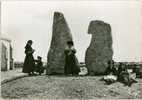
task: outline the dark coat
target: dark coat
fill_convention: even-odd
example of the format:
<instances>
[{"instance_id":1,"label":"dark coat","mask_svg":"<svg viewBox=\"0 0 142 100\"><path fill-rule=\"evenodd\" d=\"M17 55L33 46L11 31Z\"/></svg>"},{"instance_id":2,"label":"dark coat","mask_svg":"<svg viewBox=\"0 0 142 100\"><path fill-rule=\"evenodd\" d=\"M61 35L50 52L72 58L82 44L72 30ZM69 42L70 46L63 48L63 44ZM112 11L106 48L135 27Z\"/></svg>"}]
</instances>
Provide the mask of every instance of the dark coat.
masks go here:
<instances>
[{"instance_id":1,"label":"dark coat","mask_svg":"<svg viewBox=\"0 0 142 100\"><path fill-rule=\"evenodd\" d=\"M76 75L80 72L80 69L77 63L77 59L75 55L76 52L74 48L74 50L71 50L71 54L69 55L70 50L66 49L65 52L65 70L64 68L65 74L69 74Z\"/></svg>"},{"instance_id":2,"label":"dark coat","mask_svg":"<svg viewBox=\"0 0 142 100\"><path fill-rule=\"evenodd\" d=\"M35 60L36 64L37 63L35 67L35 71L41 74L42 73L44 72L43 62L38 60Z\"/></svg>"},{"instance_id":3,"label":"dark coat","mask_svg":"<svg viewBox=\"0 0 142 100\"><path fill-rule=\"evenodd\" d=\"M22 72L25 73L29 73L34 71L35 64L33 54L33 50L31 46L27 45L25 47L25 52L26 56L24 62L24 64Z\"/></svg>"}]
</instances>

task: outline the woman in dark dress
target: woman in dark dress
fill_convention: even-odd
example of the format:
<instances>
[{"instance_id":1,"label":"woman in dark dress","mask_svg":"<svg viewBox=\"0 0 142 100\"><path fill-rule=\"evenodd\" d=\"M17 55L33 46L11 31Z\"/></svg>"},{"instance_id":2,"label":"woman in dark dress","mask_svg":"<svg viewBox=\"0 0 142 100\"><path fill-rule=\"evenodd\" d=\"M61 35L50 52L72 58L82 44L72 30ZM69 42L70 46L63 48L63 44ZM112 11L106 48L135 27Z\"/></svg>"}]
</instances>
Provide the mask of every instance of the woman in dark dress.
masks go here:
<instances>
[{"instance_id":1,"label":"woman in dark dress","mask_svg":"<svg viewBox=\"0 0 142 100\"><path fill-rule=\"evenodd\" d=\"M33 47L31 47L33 43L32 40L29 40L26 45L25 48L25 53L26 55L23 68L22 72L24 73L28 73L29 75L33 75L34 74L34 70L35 64L33 54L35 50L33 49L31 48Z\"/></svg>"},{"instance_id":2,"label":"woman in dark dress","mask_svg":"<svg viewBox=\"0 0 142 100\"><path fill-rule=\"evenodd\" d=\"M69 75L70 74L74 75L78 75L78 74L80 71L80 69L78 65L78 61L75 55L76 51L73 45L73 42L72 41L68 41L67 43L67 47L65 49L65 67L64 72L65 70L65 75Z\"/></svg>"}]
</instances>

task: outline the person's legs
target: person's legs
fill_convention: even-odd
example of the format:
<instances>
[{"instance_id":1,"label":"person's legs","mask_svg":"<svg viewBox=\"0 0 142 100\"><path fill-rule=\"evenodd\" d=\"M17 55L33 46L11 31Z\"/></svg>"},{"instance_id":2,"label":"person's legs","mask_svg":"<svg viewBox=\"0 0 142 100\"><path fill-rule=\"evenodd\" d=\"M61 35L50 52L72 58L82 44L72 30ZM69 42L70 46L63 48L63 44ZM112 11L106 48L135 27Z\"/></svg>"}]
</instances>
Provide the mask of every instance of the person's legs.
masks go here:
<instances>
[{"instance_id":1,"label":"person's legs","mask_svg":"<svg viewBox=\"0 0 142 100\"><path fill-rule=\"evenodd\" d=\"M128 86L130 86L134 83L138 83L137 82L135 79L131 78L130 77Z\"/></svg>"},{"instance_id":2,"label":"person's legs","mask_svg":"<svg viewBox=\"0 0 142 100\"><path fill-rule=\"evenodd\" d=\"M33 69L31 71L32 75L37 75L35 73L36 71L34 66Z\"/></svg>"},{"instance_id":3,"label":"person's legs","mask_svg":"<svg viewBox=\"0 0 142 100\"><path fill-rule=\"evenodd\" d=\"M67 71L67 64L65 64L64 70L64 74L67 75L68 74Z\"/></svg>"},{"instance_id":4,"label":"person's legs","mask_svg":"<svg viewBox=\"0 0 142 100\"><path fill-rule=\"evenodd\" d=\"M40 76L43 72L43 70L42 66L39 70L39 74Z\"/></svg>"}]
</instances>

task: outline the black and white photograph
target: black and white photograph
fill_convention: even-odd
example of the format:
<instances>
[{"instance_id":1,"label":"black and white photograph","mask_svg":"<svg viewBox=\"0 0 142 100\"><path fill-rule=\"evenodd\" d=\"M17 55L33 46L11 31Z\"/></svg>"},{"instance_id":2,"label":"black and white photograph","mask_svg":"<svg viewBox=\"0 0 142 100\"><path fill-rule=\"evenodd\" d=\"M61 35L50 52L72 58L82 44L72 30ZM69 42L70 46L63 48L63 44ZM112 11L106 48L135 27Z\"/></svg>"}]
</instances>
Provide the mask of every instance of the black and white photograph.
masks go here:
<instances>
[{"instance_id":1,"label":"black and white photograph","mask_svg":"<svg viewBox=\"0 0 142 100\"><path fill-rule=\"evenodd\" d=\"M94 100L99 99L103 100L132 99L142 99L142 0L40 0L4 0L0 2L0 65L1 97L2 100Z\"/></svg>"}]
</instances>

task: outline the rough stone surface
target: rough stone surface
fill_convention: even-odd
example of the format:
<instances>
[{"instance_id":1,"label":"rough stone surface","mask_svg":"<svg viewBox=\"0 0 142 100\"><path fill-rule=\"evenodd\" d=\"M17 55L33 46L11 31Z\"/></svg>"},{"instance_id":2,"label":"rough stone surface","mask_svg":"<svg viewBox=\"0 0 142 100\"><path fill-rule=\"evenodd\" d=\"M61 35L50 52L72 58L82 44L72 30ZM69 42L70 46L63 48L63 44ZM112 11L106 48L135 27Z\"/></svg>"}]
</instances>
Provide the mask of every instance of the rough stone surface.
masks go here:
<instances>
[{"instance_id":1,"label":"rough stone surface","mask_svg":"<svg viewBox=\"0 0 142 100\"><path fill-rule=\"evenodd\" d=\"M111 27L110 25L102 21L98 21L99 20L95 21L91 21L88 29L88 34L92 34L92 37L90 45L87 49L86 54L85 60L86 66L88 69L90 75L104 74L105 71L107 67L107 62L110 60L112 60L113 53L112 46L112 42Z\"/></svg>"},{"instance_id":2,"label":"rough stone surface","mask_svg":"<svg viewBox=\"0 0 142 100\"><path fill-rule=\"evenodd\" d=\"M52 30L53 28L52 35L52 39L49 52L48 51L47 63L48 61L47 70L46 74L63 74L64 72L64 64L65 64L64 60L65 58L64 51L66 44L67 41L72 40L72 36L70 30L66 21L62 13L56 12L54 14L53 25Z\"/></svg>"}]
</instances>

